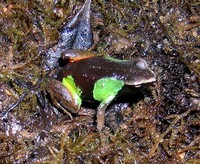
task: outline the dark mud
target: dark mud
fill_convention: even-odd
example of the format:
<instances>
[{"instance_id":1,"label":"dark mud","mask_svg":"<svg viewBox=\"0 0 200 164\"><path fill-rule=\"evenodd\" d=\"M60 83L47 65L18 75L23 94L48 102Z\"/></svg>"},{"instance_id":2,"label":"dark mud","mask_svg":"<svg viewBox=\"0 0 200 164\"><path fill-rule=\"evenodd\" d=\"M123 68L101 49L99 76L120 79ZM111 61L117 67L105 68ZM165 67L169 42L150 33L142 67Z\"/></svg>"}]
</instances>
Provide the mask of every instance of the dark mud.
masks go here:
<instances>
[{"instance_id":1,"label":"dark mud","mask_svg":"<svg viewBox=\"0 0 200 164\"><path fill-rule=\"evenodd\" d=\"M128 99L119 99L110 106L111 110L107 112L108 118L102 135L96 130L95 111L84 108L80 109L89 115L82 115L74 116L74 120L70 120L68 116L58 109L54 108L47 92L46 73L43 69L43 55L47 49L57 43L61 27L66 22L81 8L83 1L76 2L72 1L33 1L15 0L0 2L0 109L2 113L16 102L26 92L27 96L10 112L6 118L0 120L0 163L131 163L200 163L199 145L200 139L200 92L199 88L200 66L200 3L196 1L122 1L114 0L109 2L100 0L92 2L92 24L95 42L91 50L100 55L111 56L122 59L144 58L157 75L157 81L155 85Z\"/></svg>"}]
</instances>

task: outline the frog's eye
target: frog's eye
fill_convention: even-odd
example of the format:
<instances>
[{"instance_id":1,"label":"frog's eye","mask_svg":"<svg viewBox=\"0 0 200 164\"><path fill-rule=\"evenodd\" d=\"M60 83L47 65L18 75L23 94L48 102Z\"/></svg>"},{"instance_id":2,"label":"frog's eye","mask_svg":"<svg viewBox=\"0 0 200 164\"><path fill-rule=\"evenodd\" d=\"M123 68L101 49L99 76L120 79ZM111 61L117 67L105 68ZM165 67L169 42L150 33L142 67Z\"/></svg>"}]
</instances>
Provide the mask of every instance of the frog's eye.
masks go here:
<instances>
[{"instance_id":1,"label":"frog's eye","mask_svg":"<svg viewBox=\"0 0 200 164\"><path fill-rule=\"evenodd\" d=\"M148 67L147 63L145 63L147 62L141 59L140 60L140 61L136 63L136 65L139 69L144 70Z\"/></svg>"}]
</instances>

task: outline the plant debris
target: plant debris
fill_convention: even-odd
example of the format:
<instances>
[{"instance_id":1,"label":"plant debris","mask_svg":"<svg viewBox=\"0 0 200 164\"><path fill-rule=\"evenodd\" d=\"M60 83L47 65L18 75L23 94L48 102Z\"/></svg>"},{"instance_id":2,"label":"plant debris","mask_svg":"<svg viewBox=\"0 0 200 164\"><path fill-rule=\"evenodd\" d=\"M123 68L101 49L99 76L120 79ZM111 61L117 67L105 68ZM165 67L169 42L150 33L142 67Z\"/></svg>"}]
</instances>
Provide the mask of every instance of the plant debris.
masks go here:
<instances>
[{"instance_id":1,"label":"plant debris","mask_svg":"<svg viewBox=\"0 0 200 164\"><path fill-rule=\"evenodd\" d=\"M92 26L94 37L94 44L91 50L99 55L112 56L121 59L143 58L149 63L151 68L157 75L157 83L146 91L131 97L119 99L111 105L107 111L106 127L101 135L96 129L95 109L81 108L83 115L74 115L74 119L70 120L66 114L53 106L46 91L47 84L45 71L43 69L43 54L58 41L58 34L63 25L71 19L83 5L84 1L35 1L13 0L0 2L0 111L0 115L18 101L23 93L27 93L24 99L8 114L7 119L0 119L0 163L171 163L200 163L200 79L200 5L198 1L124 1L105 1L99 0L91 2L91 10Z\"/></svg>"}]
</instances>

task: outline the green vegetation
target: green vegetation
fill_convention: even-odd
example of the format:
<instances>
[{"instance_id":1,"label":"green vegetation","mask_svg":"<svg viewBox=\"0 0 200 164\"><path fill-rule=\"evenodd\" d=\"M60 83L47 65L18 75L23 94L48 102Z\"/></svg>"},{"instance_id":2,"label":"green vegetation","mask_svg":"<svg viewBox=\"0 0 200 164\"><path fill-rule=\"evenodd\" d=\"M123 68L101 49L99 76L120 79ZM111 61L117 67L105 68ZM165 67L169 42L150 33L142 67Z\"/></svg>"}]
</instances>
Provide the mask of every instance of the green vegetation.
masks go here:
<instances>
[{"instance_id":1,"label":"green vegetation","mask_svg":"<svg viewBox=\"0 0 200 164\"><path fill-rule=\"evenodd\" d=\"M95 109L81 108L82 115L74 115L74 119L70 121L69 116L54 108L47 92L48 84L47 74L43 69L43 56L46 50L57 42L59 35L59 30L78 10L84 1L43 1L33 0L29 1L19 0L0 1L0 112L4 111L17 101L24 92L28 92L28 96L9 113L7 119L0 120L0 163L70 163L108 163L200 163L199 145L200 141L199 84L200 75L199 22L199 2L183 1L139 1L116 0L110 1L96 0L92 1L92 23L95 39L95 43L92 49L99 55L112 56L121 59L144 58L157 74L158 79L155 85L144 93L139 93L133 96L120 98L110 106L107 116L114 118L112 122L116 126L112 128L107 120L107 126L100 135L96 130L95 115ZM120 103L126 103L126 99L130 104L126 109L117 110ZM123 122L118 124L118 117L123 117ZM41 105L41 99L45 99L45 105ZM41 98L35 97L41 92Z\"/></svg>"}]
</instances>

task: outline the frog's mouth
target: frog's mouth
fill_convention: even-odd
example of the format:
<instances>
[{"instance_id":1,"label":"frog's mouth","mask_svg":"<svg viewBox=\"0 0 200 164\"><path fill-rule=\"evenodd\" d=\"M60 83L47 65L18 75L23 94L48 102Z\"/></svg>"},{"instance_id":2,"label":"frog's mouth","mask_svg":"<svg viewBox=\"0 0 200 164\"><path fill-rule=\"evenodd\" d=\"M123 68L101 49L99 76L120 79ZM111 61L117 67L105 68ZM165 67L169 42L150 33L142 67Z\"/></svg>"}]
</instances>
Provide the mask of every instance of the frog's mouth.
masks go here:
<instances>
[{"instance_id":1,"label":"frog's mouth","mask_svg":"<svg viewBox=\"0 0 200 164\"><path fill-rule=\"evenodd\" d=\"M145 84L152 83L156 81L156 77L151 77L153 78L145 79L138 81L134 82L133 85L137 88L141 87L144 83Z\"/></svg>"},{"instance_id":2,"label":"frog's mouth","mask_svg":"<svg viewBox=\"0 0 200 164\"><path fill-rule=\"evenodd\" d=\"M155 82L156 80L156 74L149 68L145 60L140 59L140 61L136 63L137 67L137 70L136 68L133 72L132 70L133 76L132 75L131 80L126 81L126 84L128 85L135 86L133 87L138 88L142 86L143 85L149 84Z\"/></svg>"}]
</instances>

